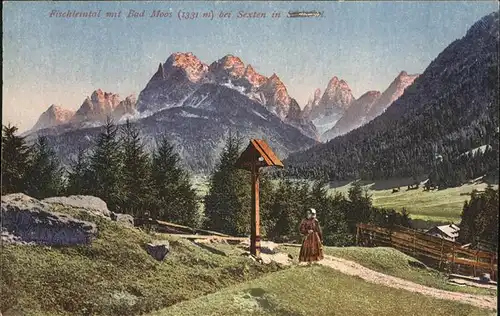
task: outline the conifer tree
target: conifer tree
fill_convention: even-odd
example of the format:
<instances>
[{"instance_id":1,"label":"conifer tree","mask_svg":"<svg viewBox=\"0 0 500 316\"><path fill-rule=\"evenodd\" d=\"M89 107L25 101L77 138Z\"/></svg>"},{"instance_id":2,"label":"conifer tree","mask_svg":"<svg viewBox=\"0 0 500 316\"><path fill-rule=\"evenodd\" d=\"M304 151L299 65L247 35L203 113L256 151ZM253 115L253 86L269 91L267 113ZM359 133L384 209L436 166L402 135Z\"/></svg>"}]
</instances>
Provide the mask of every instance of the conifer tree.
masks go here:
<instances>
[{"instance_id":1,"label":"conifer tree","mask_svg":"<svg viewBox=\"0 0 500 316\"><path fill-rule=\"evenodd\" d=\"M315 181L311 189L309 201L310 207L317 209L318 218L322 226L323 232L323 236L325 244L330 245L341 246L350 244L352 241L352 237L349 231L347 219L347 215L350 211L354 211L349 208L348 202L342 194L338 192L333 196L328 194L327 183L325 180ZM351 193L353 200L357 200L357 194L362 195L361 187L355 186ZM360 191L353 194L354 190L360 190ZM356 199L354 197L356 194Z\"/></svg>"},{"instance_id":2,"label":"conifer tree","mask_svg":"<svg viewBox=\"0 0 500 316\"><path fill-rule=\"evenodd\" d=\"M2 194L6 194L18 192L23 192L25 188L24 182L25 174L28 168L29 148L25 142L25 138L17 135L18 127L9 125L5 126L2 126L2 137L1 160L2 171L1 172L1 188Z\"/></svg>"},{"instance_id":3,"label":"conifer tree","mask_svg":"<svg viewBox=\"0 0 500 316\"><path fill-rule=\"evenodd\" d=\"M308 208L313 208L319 210L325 207L328 203L328 196L326 187L327 183L323 180L319 180L314 182L311 190L309 195L308 204L309 202ZM326 214L325 212L320 212L322 213L318 213L318 219L322 222L324 222Z\"/></svg>"},{"instance_id":4,"label":"conifer tree","mask_svg":"<svg viewBox=\"0 0 500 316\"><path fill-rule=\"evenodd\" d=\"M354 244L354 233L350 233L348 224L347 215L350 211L350 207L349 203L344 196L340 192L336 192L333 196L328 196L325 206L319 210L319 214L324 213L325 220L322 222L323 228L324 242L326 245L337 246L346 246Z\"/></svg>"},{"instance_id":5,"label":"conifer tree","mask_svg":"<svg viewBox=\"0 0 500 316\"><path fill-rule=\"evenodd\" d=\"M109 208L114 211L121 212L120 207L123 203L123 183L122 166L123 162L120 144L117 134L118 128L109 117L103 128L103 130L98 137L96 146L90 158L90 173L91 180L89 193L102 199L106 202Z\"/></svg>"},{"instance_id":6,"label":"conifer tree","mask_svg":"<svg viewBox=\"0 0 500 316\"><path fill-rule=\"evenodd\" d=\"M26 194L39 199L58 195L62 193L64 188L63 175L63 169L62 169L54 151L49 145L46 137L39 136L36 143L33 145L32 152L31 162L25 177L26 189Z\"/></svg>"},{"instance_id":7,"label":"conifer tree","mask_svg":"<svg viewBox=\"0 0 500 316\"><path fill-rule=\"evenodd\" d=\"M89 166L88 157L86 157L84 149L79 147L76 159L72 162L68 171L68 180L67 184L66 191L68 195L83 195L90 194L90 183Z\"/></svg>"},{"instance_id":8,"label":"conifer tree","mask_svg":"<svg viewBox=\"0 0 500 316\"><path fill-rule=\"evenodd\" d=\"M121 144L123 155L123 198L121 208L122 212L132 215L136 217L141 217L150 207L152 197L151 176L151 166L148 154L145 151L138 131L128 119L122 130L123 135Z\"/></svg>"},{"instance_id":9,"label":"conifer tree","mask_svg":"<svg viewBox=\"0 0 500 316\"><path fill-rule=\"evenodd\" d=\"M290 180L284 178L279 184L275 191L273 193L272 201L270 205L269 216L267 223L270 227L268 226L269 236L275 240L282 241L288 241L299 235L298 229L301 219L301 215L305 214L305 209L302 208L302 205L298 205L297 200L305 201L307 198L308 188L306 187L305 195L302 200L297 195L300 189L298 185L294 185ZM301 208L303 212L300 214Z\"/></svg>"},{"instance_id":10,"label":"conifer tree","mask_svg":"<svg viewBox=\"0 0 500 316\"><path fill-rule=\"evenodd\" d=\"M471 243L475 245L479 242L484 241L492 244L496 247L498 247L498 230L499 202L499 193L498 189L494 190L492 186L488 186L483 194L474 190L471 196L471 200L465 202L461 218L459 237L459 241L463 243Z\"/></svg>"},{"instance_id":11,"label":"conifer tree","mask_svg":"<svg viewBox=\"0 0 500 316\"><path fill-rule=\"evenodd\" d=\"M152 217L193 227L198 227L201 223L201 217L198 206L196 193L190 182L188 173L180 166L180 158L167 138L163 137L158 143L158 147L153 154L151 182L153 186L154 202L151 208L151 215Z\"/></svg>"},{"instance_id":12,"label":"conifer tree","mask_svg":"<svg viewBox=\"0 0 500 316\"><path fill-rule=\"evenodd\" d=\"M237 136L229 135L225 146L220 156L220 162L211 176L208 195L205 198L205 211L207 219L206 225L210 229L226 233L232 235L247 235L250 231L250 215L251 201L250 174L246 171L237 169L234 165L240 153L242 145L241 139Z\"/></svg>"},{"instance_id":13,"label":"conifer tree","mask_svg":"<svg viewBox=\"0 0 500 316\"><path fill-rule=\"evenodd\" d=\"M349 202L349 209L346 216L351 234L356 232L356 223L365 223L369 221L371 213L372 205L371 197L366 190L364 190L359 182L355 182L349 189L348 194Z\"/></svg>"}]
</instances>

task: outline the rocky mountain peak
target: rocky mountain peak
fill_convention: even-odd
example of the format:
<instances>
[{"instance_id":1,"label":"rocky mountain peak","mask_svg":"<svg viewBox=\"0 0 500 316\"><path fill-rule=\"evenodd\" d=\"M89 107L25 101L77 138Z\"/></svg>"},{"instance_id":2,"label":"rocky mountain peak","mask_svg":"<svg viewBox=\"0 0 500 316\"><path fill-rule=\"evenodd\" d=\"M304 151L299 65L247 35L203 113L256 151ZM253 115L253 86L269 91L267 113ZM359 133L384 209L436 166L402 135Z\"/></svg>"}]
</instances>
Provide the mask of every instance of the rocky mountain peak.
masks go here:
<instances>
[{"instance_id":1,"label":"rocky mountain peak","mask_svg":"<svg viewBox=\"0 0 500 316\"><path fill-rule=\"evenodd\" d=\"M114 110L112 114L113 118L117 120L119 120L125 116L131 116L135 114L136 112L136 102L137 104L136 95L132 94L128 96L123 100L122 100Z\"/></svg>"},{"instance_id":2,"label":"rocky mountain peak","mask_svg":"<svg viewBox=\"0 0 500 316\"><path fill-rule=\"evenodd\" d=\"M208 70L212 75L217 83L226 82L229 80L233 80L238 79L244 76L245 72L245 66L240 58L232 55L226 55L217 61L213 62L208 68Z\"/></svg>"},{"instance_id":3,"label":"rocky mountain peak","mask_svg":"<svg viewBox=\"0 0 500 316\"><path fill-rule=\"evenodd\" d=\"M340 80L339 85L341 89L349 90L349 91L351 90L346 81L342 80Z\"/></svg>"},{"instance_id":4,"label":"rocky mountain peak","mask_svg":"<svg viewBox=\"0 0 500 316\"><path fill-rule=\"evenodd\" d=\"M336 123L344 114L354 100L355 100L349 87L346 81L335 76L330 79L322 96L320 98L321 92L318 88L314 94L314 99L304 107L304 114L313 122L316 127L317 131L321 134L334 127Z\"/></svg>"},{"instance_id":5,"label":"rocky mountain peak","mask_svg":"<svg viewBox=\"0 0 500 316\"><path fill-rule=\"evenodd\" d=\"M420 74L409 74L405 71L401 71L398 75L392 82L387 89L383 92L375 103L371 107L365 119L365 123L373 119L381 114L395 101L402 96L406 88L412 84L419 75Z\"/></svg>"},{"instance_id":6,"label":"rocky mountain peak","mask_svg":"<svg viewBox=\"0 0 500 316\"><path fill-rule=\"evenodd\" d=\"M362 95L359 99L353 101L352 103L340 119L336 123L333 127L321 135L321 139L324 141L327 141L333 138L346 133L360 126L365 122L365 118L367 113L376 101L380 98L381 94L379 91L368 91Z\"/></svg>"},{"instance_id":7,"label":"rocky mountain peak","mask_svg":"<svg viewBox=\"0 0 500 316\"><path fill-rule=\"evenodd\" d=\"M313 103L316 99L319 103L319 99L321 98L321 89L319 88L317 88L314 93L314 96Z\"/></svg>"},{"instance_id":8,"label":"rocky mountain peak","mask_svg":"<svg viewBox=\"0 0 500 316\"><path fill-rule=\"evenodd\" d=\"M268 78L269 82L273 82L277 84L282 84L282 83L280 79L276 74L277 73L274 73Z\"/></svg>"},{"instance_id":9,"label":"rocky mountain peak","mask_svg":"<svg viewBox=\"0 0 500 316\"><path fill-rule=\"evenodd\" d=\"M249 64L246 66L245 73L248 74L254 74L256 73L254 68L253 68L251 64Z\"/></svg>"},{"instance_id":10,"label":"rocky mountain peak","mask_svg":"<svg viewBox=\"0 0 500 316\"><path fill-rule=\"evenodd\" d=\"M312 108L310 113L310 117L313 121L318 129L319 132L322 133L333 127L355 99L352 94L351 90L345 80L341 80L335 75L329 82L321 98L318 103L318 105Z\"/></svg>"},{"instance_id":11,"label":"rocky mountain peak","mask_svg":"<svg viewBox=\"0 0 500 316\"><path fill-rule=\"evenodd\" d=\"M332 96L334 97L340 93L344 93L342 92L345 91L345 93L351 94L351 90L349 86L346 81L342 79L340 81L338 77L334 76L329 82L326 89L324 93L327 95Z\"/></svg>"},{"instance_id":12,"label":"rocky mountain peak","mask_svg":"<svg viewBox=\"0 0 500 316\"><path fill-rule=\"evenodd\" d=\"M266 101L266 105L271 111L276 113L280 118L284 119L288 115L291 99L285 85L275 73L273 74L260 89L264 96Z\"/></svg>"},{"instance_id":13,"label":"rocky mountain peak","mask_svg":"<svg viewBox=\"0 0 500 316\"><path fill-rule=\"evenodd\" d=\"M186 98L206 84L218 85L233 89L245 95L250 99L259 103L284 120L289 113L291 99L284 84L275 72L270 78L258 73L250 64L246 65L239 57L229 54L212 63L208 66L200 61L193 53L174 53L168 59L165 64L159 65L158 69L139 96L137 103L137 108L141 113L146 111L153 113L163 109L181 106ZM292 113L292 118L297 113Z\"/></svg>"},{"instance_id":14,"label":"rocky mountain peak","mask_svg":"<svg viewBox=\"0 0 500 316\"><path fill-rule=\"evenodd\" d=\"M307 118L309 118L312 110L315 107L317 107L321 98L321 89L317 88L314 92L313 97L309 99L307 103L304 107L303 113L302 115Z\"/></svg>"},{"instance_id":15,"label":"rocky mountain peak","mask_svg":"<svg viewBox=\"0 0 500 316\"><path fill-rule=\"evenodd\" d=\"M53 104L44 112L43 112L32 129L33 132L40 129L52 127L64 124L70 121L70 120L74 115L76 111L69 110L62 107L58 105Z\"/></svg>"},{"instance_id":16,"label":"rocky mountain peak","mask_svg":"<svg viewBox=\"0 0 500 316\"><path fill-rule=\"evenodd\" d=\"M405 88L411 84L419 75L420 74L409 74L405 71L401 71L394 81L393 80L393 84L395 84L399 86L400 87L404 87Z\"/></svg>"},{"instance_id":17,"label":"rocky mountain peak","mask_svg":"<svg viewBox=\"0 0 500 316\"><path fill-rule=\"evenodd\" d=\"M339 81L338 77L337 76L333 76L330 80L327 86L327 88L338 85Z\"/></svg>"},{"instance_id":18,"label":"rocky mountain peak","mask_svg":"<svg viewBox=\"0 0 500 316\"><path fill-rule=\"evenodd\" d=\"M220 59L219 61L212 63L212 65L217 64L221 65L222 66L226 69L237 68L243 68L244 70L244 64L240 58L236 56L229 54ZM242 72L241 75L243 74Z\"/></svg>"},{"instance_id":19,"label":"rocky mountain peak","mask_svg":"<svg viewBox=\"0 0 500 316\"><path fill-rule=\"evenodd\" d=\"M249 64L248 64L245 70L245 72L244 76L252 86L257 87L259 87L263 85L263 84L269 79L264 76L256 72L253 67Z\"/></svg>"},{"instance_id":20,"label":"rocky mountain peak","mask_svg":"<svg viewBox=\"0 0 500 316\"><path fill-rule=\"evenodd\" d=\"M104 121L109 114L110 116L117 106L121 103L120 95L109 92L105 92L100 89L96 89L91 95L92 96L86 98L72 119L74 122L93 121Z\"/></svg>"},{"instance_id":21,"label":"rocky mountain peak","mask_svg":"<svg viewBox=\"0 0 500 316\"><path fill-rule=\"evenodd\" d=\"M335 75L329 82L320 102L324 106L333 106L338 107L341 109L346 110L354 99L351 90L346 81L339 80Z\"/></svg>"},{"instance_id":22,"label":"rocky mountain peak","mask_svg":"<svg viewBox=\"0 0 500 316\"><path fill-rule=\"evenodd\" d=\"M104 110L111 110L115 108L119 103L120 102L120 98L118 94L114 94L110 92L104 92L100 89L96 89L92 94L90 98L93 104L97 105L98 106L107 108Z\"/></svg>"},{"instance_id":23,"label":"rocky mountain peak","mask_svg":"<svg viewBox=\"0 0 500 316\"><path fill-rule=\"evenodd\" d=\"M159 66L157 71L153 76L151 80L152 81L160 81L165 79L165 74L164 70L163 65L162 63L159 63Z\"/></svg>"},{"instance_id":24,"label":"rocky mountain peak","mask_svg":"<svg viewBox=\"0 0 500 316\"><path fill-rule=\"evenodd\" d=\"M361 96L358 100L371 99L375 99L379 97L380 97L381 93L380 91L369 91L367 92Z\"/></svg>"},{"instance_id":25,"label":"rocky mountain peak","mask_svg":"<svg viewBox=\"0 0 500 316\"><path fill-rule=\"evenodd\" d=\"M166 72L163 76L164 78L169 75L172 71L173 74L177 68L183 71L188 79L193 82L198 82L202 80L205 76L208 71L208 66L204 63L199 60L193 53L189 52L185 53L178 52L172 54L167 60L163 66L163 71Z\"/></svg>"}]
</instances>

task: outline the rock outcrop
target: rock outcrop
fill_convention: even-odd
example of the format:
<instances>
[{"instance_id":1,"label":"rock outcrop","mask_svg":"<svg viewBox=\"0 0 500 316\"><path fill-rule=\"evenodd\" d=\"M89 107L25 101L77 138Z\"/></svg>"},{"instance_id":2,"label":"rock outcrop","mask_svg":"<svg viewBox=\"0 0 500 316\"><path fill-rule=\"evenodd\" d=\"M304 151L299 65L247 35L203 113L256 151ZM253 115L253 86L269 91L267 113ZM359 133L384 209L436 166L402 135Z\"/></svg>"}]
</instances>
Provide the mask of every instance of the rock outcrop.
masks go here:
<instances>
[{"instance_id":1,"label":"rock outcrop","mask_svg":"<svg viewBox=\"0 0 500 316\"><path fill-rule=\"evenodd\" d=\"M150 255L155 259L159 261L163 261L166 256L170 251L170 247L169 242L165 240L166 241L157 241L150 243L146 244L146 249L149 255Z\"/></svg>"},{"instance_id":2,"label":"rock outcrop","mask_svg":"<svg viewBox=\"0 0 500 316\"><path fill-rule=\"evenodd\" d=\"M62 197L55 197L47 198L41 201L41 202L49 204L58 205L65 207L75 208L87 212L92 215L102 217L106 219L115 221L125 226L134 227L134 220L132 216L127 214L115 213L109 210L105 201L97 197L92 196L80 195L72 195L74 196Z\"/></svg>"},{"instance_id":3,"label":"rock outcrop","mask_svg":"<svg viewBox=\"0 0 500 316\"><path fill-rule=\"evenodd\" d=\"M67 215L51 211L50 205L21 193L5 195L1 199L2 235L1 237L3 242L20 244L37 244L53 246L62 246L83 245L91 243L93 239L97 236L97 228L95 224L90 222L79 220Z\"/></svg>"},{"instance_id":4,"label":"rock outcrop","mask_svg":"<svg viewBox=\"0 0 500 316\"><path fill-rule=\"evenodd\" d=\"M130 227L134 227L134 219L131 215L125 214L116 213L112 212L111 215L111 219L125 226Z\"/></svg>"},{"instance_id":5,"label":"rock outcrop","mask_svg":"<svg viewBox=\"0 0 500 316\"><path fill-rule=\"evenodd\" d=\"M82 209L86 210L93 215L99 216L110 219L112 212L108 208L106 203L101 199L97 197L92 196L80 195L72 195L74 196L62 197L52 197L41 200L42 203L53 204L74 208Z\"/></svg>"}]
</instances>

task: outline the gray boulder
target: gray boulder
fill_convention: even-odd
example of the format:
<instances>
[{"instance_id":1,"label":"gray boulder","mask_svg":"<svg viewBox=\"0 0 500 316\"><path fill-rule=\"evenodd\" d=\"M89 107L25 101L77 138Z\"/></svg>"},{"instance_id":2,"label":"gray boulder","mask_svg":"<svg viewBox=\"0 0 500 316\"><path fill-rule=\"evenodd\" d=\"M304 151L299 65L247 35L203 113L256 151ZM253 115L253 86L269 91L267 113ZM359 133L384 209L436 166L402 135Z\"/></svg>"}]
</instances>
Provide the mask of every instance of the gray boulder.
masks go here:
<instances>
[{"instance_id":1,"label":"gray boulder","mask_svg":"<svg viewBox=\"0 0 500 316\"><path fill-rule=\"evenodd\" d=\"M480 283L489 283L491 281L491 277L489 273L482 273L479 279L480 281Z\"/></svg>"},{"instance_id":2,"label":"gray boulder","mask_svg":"<svg viewBox=\"0 0 500 316\"><path fill-rule=\"evenodd\" d=\"M42 200L42 202L54 205L58 205L75 208L79 209L94 215L102 217L106 219L115 221L125 226L134 227L134 220L132 216L127 214L123 214L111 212L108 208L106 202L101 199L97 197L84 195L74 195L66 197L52 197Z\"/></svg>"},{"instance_id":3,"label":"gray boulder","mask_svg":"<svg viewBox=\"0 0 500 316\"><path fill-rule=\"evenodd\" d=\"M261 241L261 253L268 254L275 254L279 253L278 246L279 248L279 245L273 242L269 241Z\"/></svg>"},{"instance_id":4,"label":"gray boulder","mask_svg":"<svg viewBox=\"0 0 500 316\"><path fill-rule=\"evenodd\" d=\"M131 215L125 214L116 213L112 212L111 215L111 219L125 226L132 227L134 227L134 219Z\"/></svg>"},{"instance_id":5,"label":"gray boulder","mask_svg":"<svg viewBox=\"0 0 500 316\"><path fill-rule=\"evenodd\" d=\"M99 198L98 197L82 195L74 195L66 197L52 197L41 200L46 203L71 207L85 210L94 215L95 215L110 219L112 213L108 208L106 202Z\"/></svg>"},{"instance_id":6,"label":"gray boulder","mask_svg":"<svg viewBox=\"0 0 500 316\"><path fill-rule=\"evenodd\" d=\"M1 213L2 221L1 225L2 231L1 235L2 241L9 243L24 244L28 243L61 246L88 244L97 236L97 228L95 224L85 221L79 220L67 215L51 211L50 205L21 193L17 193L4 196L1 199Z\"/></svg>"},{"instance_id":7,"label":"gray boulder","mask_svg":"<svg viewBox=\"0 0 500 316\"><path fill-rule=\"evenodd\" d=\"M155 259L159 261L163 261L166 256L170 251L170 246L168 241L154 241L156 242L149 243L146 245L146 249L149 255L150 255Z\"/></svg>"}]
</instances>

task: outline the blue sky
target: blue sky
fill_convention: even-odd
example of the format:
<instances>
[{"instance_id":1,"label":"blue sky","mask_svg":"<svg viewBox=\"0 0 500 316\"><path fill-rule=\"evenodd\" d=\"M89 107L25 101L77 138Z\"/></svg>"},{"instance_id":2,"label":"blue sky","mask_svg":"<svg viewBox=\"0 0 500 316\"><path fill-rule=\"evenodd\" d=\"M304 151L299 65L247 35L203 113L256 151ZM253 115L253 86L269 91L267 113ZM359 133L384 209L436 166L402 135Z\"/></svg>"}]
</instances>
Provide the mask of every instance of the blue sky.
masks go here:
<instances>
[{"instance_id":1,"label":"blue sky","mask_svg":"<svg viewBox=\"0 0 500 316\"><path fill-rule=\"evenodd\" d=\"M498 9L497 1L469 2L235 2L198 2L4 2L3 19L3 123L15 123L22 130L30 128L42 112L52 103L76 110L85 97L98 88L125 96L133 93L138 95L156 70L159 62L164 62L172 52L191 51L207 64L228 54L236 55L267 77L276 73L286 85L290 94L303 106L316 88L324 89L330 78L336 76L347 81L356 97L369 90L384 90L402 69L410 73L421 73L440 52L453 41L464 36L468 28L481 17ZM282 18L251 19L177 20L178 10L203 12L207 10L232 12L234 17L239 11L252 12L280 12L283 17L290 10L316 10L325 12L323 18L293 19ZM122 11L122 18L50 18L49 13L53 10L100 10L104 13ZM173 18L148 18L153 10L173 11ZM145 18L125 18L130 9L147 12Z\"/></svg>"}]
</instances>

